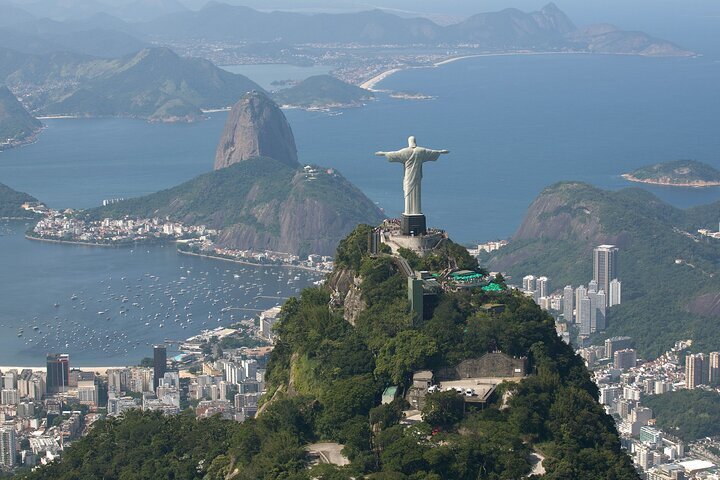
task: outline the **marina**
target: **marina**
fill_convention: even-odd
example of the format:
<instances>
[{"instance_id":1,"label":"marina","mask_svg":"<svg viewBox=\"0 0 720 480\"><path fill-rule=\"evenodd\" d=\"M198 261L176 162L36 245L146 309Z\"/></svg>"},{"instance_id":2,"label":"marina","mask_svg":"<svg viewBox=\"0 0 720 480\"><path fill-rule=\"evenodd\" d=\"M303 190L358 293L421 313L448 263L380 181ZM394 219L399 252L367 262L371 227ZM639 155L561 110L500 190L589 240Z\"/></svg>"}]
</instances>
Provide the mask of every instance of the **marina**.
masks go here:
<instances>
[{"instance_id":1,"label":"marina","mask_svg":"<svg viewBox=\"0 0 720 480\"><path fill-rule=\"evenodd\" d=\"M71 350L73 365L137 364L150 351L153 344L168 341L177 343L204 330L228 326L255 317L261 311L277 305L323 276L309 271L266 266L252 266L178 254L173 245L138 248L96 249L90 247L34 243L23 239L23 222L2 222L0 246L5 249L10 242L27 251L27 257L45 263L45 280L35 279L36 287L11 281L7 270L0 271L0 281L6 287L0 319L0 330L7 333L0 338L0 363L39 365L47 352ZM26 292L34 300L20 305L12 301L14 290ZM105 264L103 271L91 271L90 264ZM73 260L58 264L65 255ZM52 289L45 288L52 282Z\"/></svg>"}]
</instances>

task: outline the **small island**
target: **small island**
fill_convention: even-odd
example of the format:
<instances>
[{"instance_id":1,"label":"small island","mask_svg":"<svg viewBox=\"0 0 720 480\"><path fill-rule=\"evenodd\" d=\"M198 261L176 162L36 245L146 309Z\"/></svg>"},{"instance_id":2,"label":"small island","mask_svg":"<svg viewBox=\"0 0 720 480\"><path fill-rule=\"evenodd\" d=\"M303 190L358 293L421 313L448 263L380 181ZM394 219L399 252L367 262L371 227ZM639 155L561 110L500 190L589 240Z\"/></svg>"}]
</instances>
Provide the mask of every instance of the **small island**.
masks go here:
<instances>
[{"instance_id":1,"label":"small island","mask_svg":"<svg viewBox=\"0 0 720 480\"><path fill-rule=\"evenodd\" d=\"M624 179L634 182L659 185L683 187L703 187L720 186L720 171L711 166L701 162L690 160L678 160L674 161L664 162L644 167L622 175Z\"/></svg>"},{"instance_id":2,"label":"small island","mask_svg":"<svg viewBox=\"0 0 720 480\"><path fill-rule=\"evenodd\" d=\"M345 82L329 75L312 76L289 88L276 92L274 96L277 103L285 107L311 109L344 108L362 106L364 102L374 99L374 94L370 91Z\"/></svg>"}]
</instances>

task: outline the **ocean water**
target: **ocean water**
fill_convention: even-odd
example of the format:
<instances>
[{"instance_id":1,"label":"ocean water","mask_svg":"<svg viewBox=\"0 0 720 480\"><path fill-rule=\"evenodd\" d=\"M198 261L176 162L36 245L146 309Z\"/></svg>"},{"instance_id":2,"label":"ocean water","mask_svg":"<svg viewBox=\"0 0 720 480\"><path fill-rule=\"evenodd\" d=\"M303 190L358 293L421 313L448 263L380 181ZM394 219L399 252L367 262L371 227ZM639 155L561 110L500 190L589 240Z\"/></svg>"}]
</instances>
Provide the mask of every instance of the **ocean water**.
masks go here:
<instances>
[{"instance_id":1,"label":"ocean water","mask_svg":"<svg viewBox=\"0 0 720 480\"><path fill-rule=\"evenodd\" d=\"M518 226L529 203L547 186L561 180L578 180L613 189L633 186L619 175L642 165L680 158L698 159L719 168L720 62L704 57L688 59L654 59L622 56L534 55L471 58L439 67L403 71L386 79L378 88L429 94L436 99L420 101L393 99L384 94L363 108L345 109L339 115L293 110L286 112L296 137L301 162L336 167L392 217L402 209L402 169L372 152L403 148L408 135L415 135L420 145L452 151L424 168L423 207L430 225L447 229L454 239L467 244L510 236ZM170 248L105 249L36 243L23 239L24 224L12 223L1 227L0 248L0 363L42 363L44 352L61 349L85 365L138 361L154 341L197 333L208 316L217 324L231 321L221 305L271 305L277 300L256 298L259 285L285 296L313 279L303 277L290 286L272 270L231 272L240 266L205 259L181 257ZM34 195L54 207L91 207L107 198L136 196L167 188L211 169L226 113L212 113L207 121L189 125L161 125L126 119L67 119L46 121L47 127L36 144L0 153L0 182ZM720 189L683 189L643 186L674 205L684 207L720 200ZM188 283L200 284L191 291L208 301L180 304L179 311L168 311L166 291L189 290ZM122 314L115 298L129 287L145 309ZM150 279L149 275L159 276L161 294L137 285ZM287 79L287 68L279 65L274 75L270 66L266 78ZM44 325L64 322L68 335L58 335ZM189 311L198 322L168 322ZM48 329L44 339L27 333L32 326ZM88 310L74 309L73 293L84 299ZM117 346L107 345L106 335L123 339ZM719 218L711 218L707 226L715 226ZM250 280L258 286L245 291ZM90 310L91 302L104 305Z\"/></svg>"},{"instance_id":2,"label":"ocean water","mask_svg":"<svg viewBox=\"0 0 720 480\"><path fill-rule=\"evenodd\" d=\"M26 240L23 235L28 225L18 221L0 221L0 319L0 365L42 366L47 352L70 352L72 366L114 366L136 364L144 357L151 356L153 343L183 340L205 329L229 325L243 319L255 317L261 310L274 306L323 276L302 270L277 267L259 267L178 254L174 246L157 246L137 248L108 248L66 245Z\"/></svg>"}]
</instances>

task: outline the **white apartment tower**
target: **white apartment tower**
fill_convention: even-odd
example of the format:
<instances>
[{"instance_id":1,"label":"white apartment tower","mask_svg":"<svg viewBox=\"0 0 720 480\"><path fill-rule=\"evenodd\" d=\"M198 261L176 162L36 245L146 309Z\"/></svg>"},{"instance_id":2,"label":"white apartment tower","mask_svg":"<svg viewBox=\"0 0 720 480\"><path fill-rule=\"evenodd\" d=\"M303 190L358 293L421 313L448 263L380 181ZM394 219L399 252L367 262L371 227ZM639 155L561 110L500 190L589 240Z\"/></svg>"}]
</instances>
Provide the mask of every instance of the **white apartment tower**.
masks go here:
<instances>
[{"instance_id":1,"label":"white apartment tower","mask_svg":"<svg viewBox=\"0 0 720 480\"><path fill-rule=\"evenodd\" d=\"M571 285L567 285L563 290L563 314L564 318L567 323L573 323L574 296L574 291Z\"/></svg>"},{"instance_id":2,"label":"white apartment tower","mask_svg":"<svg viewBox=\"0 0 720 480\"><path fill-rule=\"evenodd\" d=\"M610 307L621 304L621 296L622 298L621 289L622 285L620 281L616 278L611 280L609 293L608 304Z\"/></svg>"}]
</instances>

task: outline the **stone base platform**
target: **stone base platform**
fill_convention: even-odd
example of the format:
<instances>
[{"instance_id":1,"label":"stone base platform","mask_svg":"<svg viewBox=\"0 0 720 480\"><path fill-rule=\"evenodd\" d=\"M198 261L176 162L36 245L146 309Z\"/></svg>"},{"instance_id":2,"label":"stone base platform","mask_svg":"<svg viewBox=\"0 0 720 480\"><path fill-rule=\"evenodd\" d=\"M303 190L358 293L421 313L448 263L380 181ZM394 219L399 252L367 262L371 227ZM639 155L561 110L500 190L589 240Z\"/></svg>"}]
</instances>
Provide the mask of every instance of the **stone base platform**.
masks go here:
<instances>
[{"instance_id":1,"label":"stone base platform","mask_svg":"<svg viewBox=\"0 0 720 480\"><path fill-rule=\"evenodd\" d=\"M385 232L381 237L381 242L387 244L395 255L400 248L406 248L412 250L422 257L441 246L446 237L440 233L429 233L425 235L415 236L411 236L399 234L392 232Z\"/></svg>"}]
</instances>

